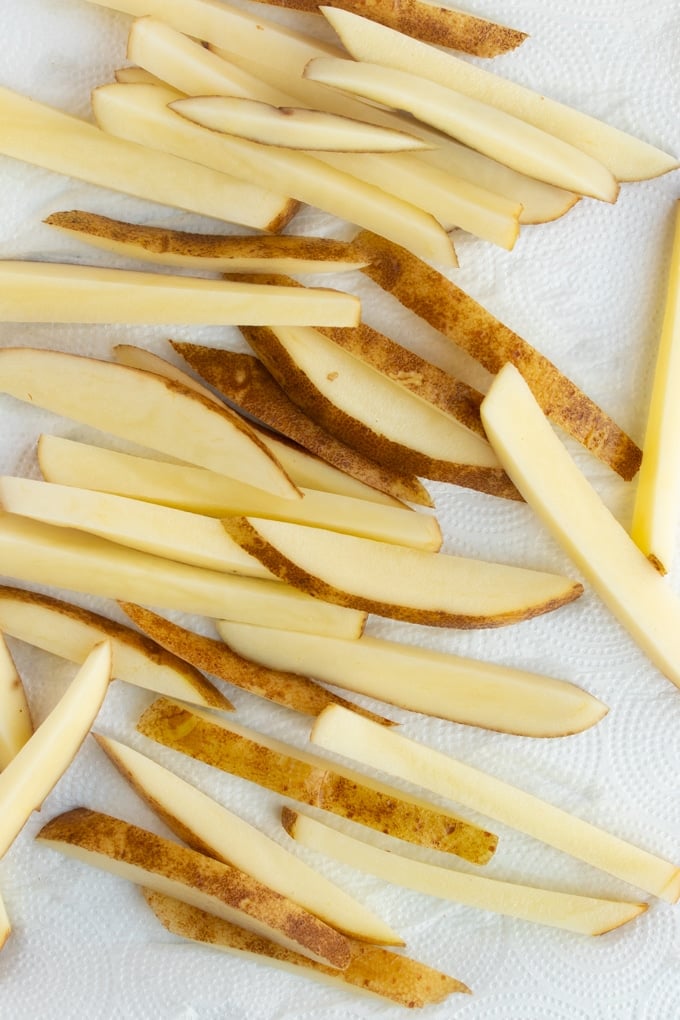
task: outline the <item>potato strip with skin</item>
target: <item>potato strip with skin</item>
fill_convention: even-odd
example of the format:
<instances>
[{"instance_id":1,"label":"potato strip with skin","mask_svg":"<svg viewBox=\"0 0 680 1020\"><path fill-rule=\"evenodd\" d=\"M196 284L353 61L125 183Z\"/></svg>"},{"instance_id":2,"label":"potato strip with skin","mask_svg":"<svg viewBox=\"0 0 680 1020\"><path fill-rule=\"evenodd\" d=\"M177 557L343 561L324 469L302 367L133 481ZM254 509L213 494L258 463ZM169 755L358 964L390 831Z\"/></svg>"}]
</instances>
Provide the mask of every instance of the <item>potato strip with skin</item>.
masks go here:
<instances>
[{"instance_id":1,"label":"potato strip with skin","mask_svg":"<svg viewBox=\"0 0 680 1020\"><path fill-rule=\"evenodd\" d=\"M30 710L22 681L3 635L4 626L0 615L0 772L7 765L31 736L33 729Z\"/></svg>"}]
</instances>

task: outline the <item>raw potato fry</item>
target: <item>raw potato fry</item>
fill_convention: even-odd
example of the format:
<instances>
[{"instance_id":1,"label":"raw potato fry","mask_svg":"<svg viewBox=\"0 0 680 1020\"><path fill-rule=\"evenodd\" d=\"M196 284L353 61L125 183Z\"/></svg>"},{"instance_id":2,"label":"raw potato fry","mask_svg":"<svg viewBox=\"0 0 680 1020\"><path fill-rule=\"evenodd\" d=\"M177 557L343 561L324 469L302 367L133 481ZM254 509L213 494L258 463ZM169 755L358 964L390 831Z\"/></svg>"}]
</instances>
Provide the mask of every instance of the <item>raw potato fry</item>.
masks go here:
<instances>
[{"instance_id":1,"label":"raw potato fry","mask_svg":"<svg viewBox=\"0 0 680 1020\"><path fill-rule=\"evenodd\" d=\"M270 668L295 670L330 684L414 711L449 719L459 723L530 736L553 737L581 731L598 722L608 710L602 703L573 684L533 673L365 635L352 642L274 631L268 628L217 621L217 628L224 641L239 654Z\"/></svg>"},{"instance_id":2,"label":"raw potato fry","mask_svg":"<svg viewBox=\"0 0 680 1020\"><path fill-rule=\"evenodd\" d=\"M97 742L123 776L177 837L199 852L236 867L306 910L343 934L370 943L401 946L405 943L395 931L371 911L259 830L192 785L139 752L115 740L96 734Z\"/></svg>"},{"instance_id":3,"label":"raw potato fry","mask_svg":"<svg viewBox=\"0 0 680 1020\"><path fill-rule=\"evenodd\" d=\"M492 857L497 844L497 837L449 812L440 810L426 801L403 793L399 790L260 733L166 699L158 699L140 717L137 726L139 732L162 744L212 766L255 783L288 798L331 812L405 841L455 854L475 864L484 864Z\"/></svg>"},{"instance_id":4,"label":"raw potato fry","mask_svg":"<svg viewBox=\"0 0 680 1020\"><path fill-rule=\"evenodd\" d=\"M530 506L577 566L610 610L660 671L676 685L680 687L680 600L610 511L557 438L519 373L510 364L499 374L482 406L483 420L492 441Z\"/></svg>"},{"instance_id":5,"label":"raw potato fry","mask_svg":"<svg viewBox=\"0 0 680 1020\"><path fill-rule=\"evenodd\" d=\"M474 875L418 861L402 855L389 852L347 835L309 816L283 808L282 825L293 839L310 849L389 882L428 895L493 912L586 935L597 936L620 927L646 911L647 903L611 900L563 892Z\"/></svg>"},{"instance_id":6,"label":"raw potato fry","mask_svg":"<svg viewBox=\"0 0 680 1020\"><path fill-rule=\"evenodd\" d=\"M4 946L12 933L11 924L2 896L0 896L0 951Z\"/></svg>"},{"instance_id":7,"label":"raw potato fry","mask_svg":"<svg viewBox=\"0 0 680 1020\"><path fill-rule=\"evenodd\" d=\"M403 779L433 793L438 793L560 850L668 902L675 903L680 895L680 868L601 829L529 793L431 748L362 719L334 705L319 716L310 736L312 743Z\"/></svg>"},{"instance_id":8,"label":"raw potato fry","mask_svg":"<svg viewBox=\"0 0 680 1020\"><path fill-rule=\"evenodd\" d=\"M543 355L493 316L477 302L439 272L402 249L366 232L361 232L355 240L358 254L370 263L363 272L405 306L449 338L495 375L507 361L514 364L526 379L538 401L551 420L626 480L632 479L640 466L641 451L614 421Z\"/></svg>"},{"instance_id":9,"label":"raw potato fry","mask_svg":"<svg viewBox=\"0 0 680 1020\"><path fill-rule=\"evenodd\" d=\"M379 947L369 946L350 940L350 963L343 971L333 970L277 945L244 929L181 902L144 889L146 901L163 926L180 937L208 945L218 950L244 956L297 974L303 969L304 975L343 988L347 986L382 997L405 1007L416 1008L440 1002L453 993L469 993L469 989L459 981L412 959Z\"/></svg>"},{"instance_id":10,"label":"raw potato fry","mask_svg":"<svg viewBox=\"0 0 680 1020\"><path fill-rule=\"evenodd\" d=\"M23 582L50 586L113 599L125 599L164 608L217 618L230 617L253 623L264 618L276 622L283 629L309 629L317 633L339 633L352 640L363 630L365 613L325 603L279 582L237 576L187 565L130 549L72 529L56 527L0 512L0 561L7 576Z\"/></svg>"},{"instance_id":11,"label":"raw potato fry","mask_svg":"<svg viewBox=\"0 0 680 1020\"><path fill-rule=\"evenodd\" d=\"M111 677L112 654L110 643L105 641L95 647L71 682L59 701L21 749L0 773L0 859L5 854L34 810L38 809L71 763L88 733L103 703Z\"/></svg>"},{"instance_id":12,"label":"raw potato fry","mask_svg":"<svg viewBox=\"0 0 680 1020\"><path fill-rule=\"evenodd\" d=\"M678 513L680 506L680 467L677 456L677 438L680 433L680 417L676 397L680 383L680 202L675 208L673 241L667 286L664 315L658 349L643 449L643 454L633 512L631 537L662 575L670 570L675 553Z\"/></svg>"},{"instance_id":13,"label":"raw potato fry","mask_svg":"<svg viewBox=\"0 0 680 1020\"><path fill-rule=\"evenodd\" d=\"M317 715L330 704L340 704L385 725L391 725L391 721L349 702L306 677L299 674L265 667L238 654L223 640L217 640L186 629L144 608L128 602L120 602L121 608L142 631L169 652L197 668L258 696L307 715ZM185 701L197 700L184 696Z\"/></svg>"},{"instance_id":14,"label":"raw potato fry","mask_svg":"<svg viewBox=\"0 0 680 1020\"><path fill-rule=\"evenodd\" d=\"M0 771L4 769L33 734L33 726L24 686L2 632L8 633L0 621ZM0 947L3 942L0 934Z\"/></svg>"},{"instance_id":15,"label":"raw potato fry","mask_svg":"<svg viewBox=\"0 0 680 1020\"><path fill-rule=\"evenodd\" d=\"M640 180L658 176L677 168L679 162L670 155L599 120L433 47L409 38L366 18L331 7L323 7L322 11L348 51L357 60L366 60L420 76L493 106L559 138L607 166L618 181Z\"/></svg>"},{"instance_id":16,"label":"raw potato fry","mask_svg":"<svg viewBox=\"0 0 680 1020\"><path fill-rule=\"evenodd\" d=\"M75 238L114 254L174 267L222 272L338 273L362 268L366 263L355 255L350 244L329 238L291 235L279 236L260 236L200 234L115 220L89 212L75 210L53 213L43 221Z\"/></svg>"},{"instance_id":17,"label":"raw potato fry","mask_svg":"<svg viewBox=\"0 0 680 1020\"><path fill-rule=\"evenodd\" d=\"M91 124L0 87L0 153L46 169L154 202L254 228L275 232L286 226L298 209L298 204L277 192L270 192L252 184L153 149L112 137Z\"/></svg>"},{"instance_id":18,"label":"raw potato fry","mask_svg":"<svg viewBox=\"0 0 680 1020\"><path fill-rule=\"evenodd\" d=\"M231 702L193 666L156 642L117 622L94 612L40 593L0 585L0 629L17 639L81 665L96 644L106 640L110 641L113 657L112 676L145 689L200 705L226 711L234 709Z\"/></svg>"},{"instance_id":19,"label":"raw potato fry","mask_svg":"<svg viewBox=\"0 0 680 1020\"><path fill-rule=\"evenodd\" d=\"M345 937L309 913L237 868L213 859L123 820L81 807L55 817L43 827L36 837L39 842L65 855L166 895L174 896L231 922L245 925L254 932L311 958L341 969L349 964L349 947Z\"/></svg>"}]
</instances>

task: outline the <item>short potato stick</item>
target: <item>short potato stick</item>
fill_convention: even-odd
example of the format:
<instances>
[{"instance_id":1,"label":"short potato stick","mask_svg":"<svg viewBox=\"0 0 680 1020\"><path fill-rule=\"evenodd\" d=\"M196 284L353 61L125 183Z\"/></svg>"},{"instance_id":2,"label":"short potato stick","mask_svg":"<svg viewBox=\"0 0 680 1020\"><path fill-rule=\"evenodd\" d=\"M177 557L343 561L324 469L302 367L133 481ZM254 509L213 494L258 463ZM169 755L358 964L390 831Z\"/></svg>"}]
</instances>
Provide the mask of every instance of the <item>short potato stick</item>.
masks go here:
<instances>
[{"instance_id":1,"label":"short potato stick","mask_svg":"<svg viewBox=\"0 0 680 1020\"><path fill-rule=\"evenodd\" d=\"M33 728L30 710L22 681L9 648L2 633L8 633L3 626L0 616L0 772L7 765L31 736Z\"/></svg>"},{"instance_id":2,"label":"short potato stick","mask_svg":"<svg viewBox=\"0 0 680 1020\"><path fill-rule=\"evenodd\" d=\"M4 901L0 894L0 951L3 948L10 936L12 931L11 924Z\"/></svg>"}]
</instances>

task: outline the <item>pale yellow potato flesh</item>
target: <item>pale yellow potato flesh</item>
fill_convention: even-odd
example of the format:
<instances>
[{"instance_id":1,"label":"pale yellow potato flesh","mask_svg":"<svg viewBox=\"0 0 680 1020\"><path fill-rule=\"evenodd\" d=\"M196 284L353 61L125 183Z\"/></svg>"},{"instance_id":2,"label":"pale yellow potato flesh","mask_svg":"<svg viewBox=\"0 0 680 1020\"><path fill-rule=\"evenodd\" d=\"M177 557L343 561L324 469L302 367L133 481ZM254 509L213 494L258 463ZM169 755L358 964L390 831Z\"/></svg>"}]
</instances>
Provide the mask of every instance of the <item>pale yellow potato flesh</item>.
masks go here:
<instances>
[{"instance_id":1,"label":"pale yellow potato flesh","mask_svg":"<svg viewBox=\"0 0 680 1020\"><path fill-rule=\"evenodd\" d=\"M95 645L105 640L110 642L113 656L112 677L145 689L207 707L225 710L234 708L230 701L194 667L153 640L124 625L97 613L41 593L0 585L0 630L17 639L78 664L82 664Z\"/></svg>"},{"instance_id":2,"label":"pale yellow potato flesh","mask_svg":"<svg viewBox=\"0 0 680 1020\"><path fill-rule=\"evenodd\" d=\"M385 772L445 797L535 838L661 899L674 903L680 894L680 871L679 867L521 789L432 748L373 724L340 707L333 706L321 713L314 725L310 739L313 744Z\"/></svg>"},{"instance_id":3,"label":"pale yellow potato flesh","mask_svg":"<svg viewBox=\"0 0 680 1020\"><path fill-rule=\"evenodd\" d=\"M269 628L217 621L218 632L230 647L241 655L271 668L299 672L324 682L413 711L448 719L462 724L535 737L553 737L581 731L597 723L607 711L604 704L575 685L547 676L365 635L353 642L275 631Z\"/></svg>"},{"instance_id":4,"label":"pale yellow potato flesh","mask_svg":"<svg viewBox=\"0 0 680 1020\"><path fill-rule=\"evenodd\" d=\"M585 935L597 936L618 928L636 918L647 909L647 903L599 898L489 878L423 862L376 847L339 831L309 816L283 808L283 824L293 839L308 849L332 858L358 870L372 874L386 881L426 895L453 901L468 906Z\"/></svg>"},{"instance_id":5,"label":"pale yellow potato flesh","mask_svg":"<svg viewBox=\"0 0 680 1020\"><path fill-rule=\"evenodd\" d=\"M11 924L3 898L0 895L0 951L3 948L10 936L12 931Z\"/></svg>"},{"instance_id":6,"label":"pale yellow potato flesh","mask_svg":"<svg viewBox=\"0 0 680 1020\"><path fill-rule=\"evenodd\" d=\"M195 850L240 869L305 909L344 934L366 942L390 945L404 945L402 938L371 910L258 829L174 773L132 748L115 740L96 734L97 742L123 776L180 839Z\"/></svg>"},{"instance_id":7,"label":"pale yellow potato flesh","mask_svg":"<svg viewBox=\"0 0 680 1020\"><path fill-rule=\"evenodd\" d=\"M678 166L677 159L655 147L601 121L534 91L429 45L409 38L363 17L331 7L323 7L323 13L351 55L357 60L365 60L418 75L495 107L557 137L581 150L606 166L619 181L648 179L669 172Z\"/></svg>"},{"instance_id":8,"label":"pale yellow potato flesh","mask_svg":"<svg viewBox=\"0 0 680 1020\"><path fill-rule=\"evenodd\" d=\"M102 705L111 679L112 653L110 643L105 641L95 647L70 683L64 694L21 749L0 773L0 858L5 854L34 810L38 809L76 756Z\"/></svg>"},{"instance_id":9,"label":"pale yellow potato flesh","mask_svg":"<svg viewBox=\"0 0 680 1020\"><path fill-rule=\"evenodd\" d=\"M33 726L25 689L11 653L3 635L3 626L0 622L0 772L6 766L24 745L33 733Z\"/></svg>"},{"instance_id":10,"label":"pale yellow potato flesh","mask_svg":"<svg viewBox=\"0 0 680 1020\"><path fill-rule=\"evenodd\" d=\"M349 948L346 938L308 912L237 868L214 859L120 819L81 807L55 817L42 828L36 838L41 843L67 856L158 892L175 897L271 939L288 948L341 969L349 964Z\"/></svg>"}]
</instances>

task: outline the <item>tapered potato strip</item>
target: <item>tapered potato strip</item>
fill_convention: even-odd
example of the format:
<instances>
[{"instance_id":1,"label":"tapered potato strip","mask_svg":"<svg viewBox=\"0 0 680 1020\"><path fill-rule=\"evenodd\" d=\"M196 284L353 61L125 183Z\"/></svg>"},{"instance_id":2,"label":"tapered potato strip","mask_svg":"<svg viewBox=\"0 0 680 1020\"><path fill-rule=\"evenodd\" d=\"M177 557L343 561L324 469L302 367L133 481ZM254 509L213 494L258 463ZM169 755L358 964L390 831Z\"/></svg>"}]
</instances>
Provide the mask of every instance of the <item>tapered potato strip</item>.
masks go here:
<instances>
[{"instance_id":1,"label":"tapered potato strip","mask_svg":"<svg viewBox=\"0 0 680 1020\"><path fill-rule=\"evenodd\" d=\"M654 664L675 685L680 687L680 599L630 537L577 466L551 428L525 382L513 366L507 366L498 376L482 406L483 419L496 448L530 505L611 611Z\"/></svg>"},{"instance_id":2,"label":"tapered potato strip","mask_svg":"<svg viewBox=\"0 0 680 1020\"><path fill-rule=\"evenodd\" d=\"M643 455L635 499L631 528L631 537L662 574L671 569L677 542L677 527L680 505L680 466L677 455L677 438L680 433L680 409L676 398L680 381L680 202L675 207L673 242L668 276L664 315L659 342L643 449Z\"/></svg>"},{"instance_id":3,"label":"tapered potato strip","mask_svg":"<svg viewBox=\"0 0 680 1020\"><path fill-rule=\"evenodd\" d=\"M169 652L195 667L258 696L307 715L316 715L330 704L341 704L382 724L391 725L390 720L350 703L301 674L266 667L240 655L225 642L186 629L138 605L121 601L120 606L129 618L149 637ZM192 701L198 700L184 695L183 700Z\"/></svg>"},{"instance_id":4,"label":"tapered potato strip","mask_svg":"<svg viewBox=\"0 0 680 1020\"><path fill-rule=\"evenodd\" d=\"M362 271L405 306L444 334L492 373L497 373L507 361L516 366L529 384L535 396L551 420L628 481L634 476L640 466L641 451L629 436L546 357L493 316L482 306L443 275L406 251L363 231L355 240L358 251L370 264Z\"/></svg>"},{"instance_id":5,"label":"tapered potato strip","mask_svg":"<svg viewBox=\"0 0 680 1020\"><path fill-rule=\"evenodd\" d=\"M369 946L350 939L350 963L342 972L319 964L246 930L182 902L145 889L145 899L161 924L173 934L224 952L232 953L294 973L303 972L305 976L342 988L351 987L389 1000L405 1007L416 1008L440 1002L453 993L469 993L467 986L435 969L404 956L376 946Z\"/></svg>"},{"instance_id":6,"label":"tapered potato strip","mask_svg":"<svg viewBox=\"0 0 680 1020\"><path fill-rule=\"evenodd\" d=\"M230 617L250 622L268 618L283 629L300 627L321 633L339 632L352 639L360 634L365 621L365 613L325 603L279 582L238 576L191 566L124 547L92 535L66 528L55 527L10 514L0 513L0 551L3 570L7 576L26 583L52 586L82 593L117 599L126 599L163 608L219 618Z\"/></svg>"},{"instance_id":7,"label":"tapered potato strip","mask_svg":"<svg viewBox=\"0 0 680 1020\"><path fill-rule=\"evenodd\" d=\"M116 220L90 212L74 210L51 213L44 222L63 231L73 238L115 254L168 266L218 272L334 273L360 269L366 263L353 254L351 244L330 238L293 235L276 236L268 235L256 236L195 233Z\"/></svg>"},{"instance_id":8,"label":"tapered potato strip","mask_svg":"<svg viewBox=\"0 0 680 1020\"><path fill-rule=\"evenodd\" d=\"M9 633L4 627L0 615L0 771L4 769L33 733L33 724L24 686L2 632Z\"/></svg>"},{"instance_id":9,"label":"tapered potato strip","mask_svg":"<svg viewBox=\"0 0 680 1020\"><path fill-rule=\"evenodd\" d=\"M345 709L333 705L319 716L313 728L310 740L316 745L395 776L431 792L440 794L539 840L668 902L676 902L680 893L680 868L540 798L441 752L353 715Z\"/></svg>"},{"instance_id":10,"label":"tapered potato strip","mask_svg":"<svg viewBox=\"0 0 680 1020\"><path fill-rule=\"evenodd\" d=\"M155 641L120 623L94 612L44 594L8 586L0 586L0 629L17 639L81 665L94 646L104 640L110 640L113 658L112 673L113 677L146 689L197 704L222 710L232 710L231 702L193 666Z\"/></svg>"},{"instance_id":11,"label":"tapered potato strip","mask_svg":"<svg viewBox=\"0 0 680 1020\"><path fill-rule=\"evenodd\" d=\"M112 654L110 643L105 641L92 650L58 702L24 745L0 773L0 858L5 854L34 810L38 809L71 763L88 733L103 703L111 677Z\"/></svg>"},{"instance_id":12,"label":"tapered potato strip","mask_svg":"<svg viewBox=\"0 0 680 1020\"><path fill-rule=\"evenodd\" d=\"M482 101L558 137L581 150L608 167L619 181L639 180L658 176L676 168L679 161L659 149L601 121L491 72L355 14L324 6L323 13L355 60L367 60L418 75Z\"/></svg>"},{"instance_id":13,"label":"tapered potato strip","mask_svg":"<svg viewBox=\"0 0 680 1020\"><path fill-rule=\"evenodd\" d=\"M10 936L12 931L11 924L4 901L0 894L0 951L3 948Z\"/></svg>"},{"instance_id":14,"label":"tapered potato strip","mask_svg":"<svg viewBox=\"0 0 680 1020\"><path fill-rule=\"evenodd\" d=\"M600 935L620 927L642 914L648 908L646 903L597 898L474 875L415 860L404 855L392 853L345 834L307 815L283 808L283 825L291 836L305 847L392 883L428 895L531 922L542 924L586 935Z\"/></svg>"},{"instance_id":15,"label":"tapered potato strip","mask_svg":"<svg viewBox=\"0 0 680 1020\"><path fill-rule=\"evenodd\" d=\"M297 211L298 204L277 191L270 192L255 185L195 164L188 159L180 159L145 146L115 138L89 123L18 94L6 88L0 88L0 153L49 170L150 201L254 228L275 232L283 228Z\"/></svg>"},{"instance_id":16,"label":"tapered potato strip","mask_svg":"<svg viewBox=\"0 0 680 1020\"><path fill-rule=\"evenodd\" d=\"M336 814L406 841L455 854L477 864L485 864L494 853L497 842L495 835L461 819L457 816L370 778L260 733L166 699L158 699L140 717L136 728L145 736L212 766L260 785L281 795Z\"/></svg>"}]
</instances>

